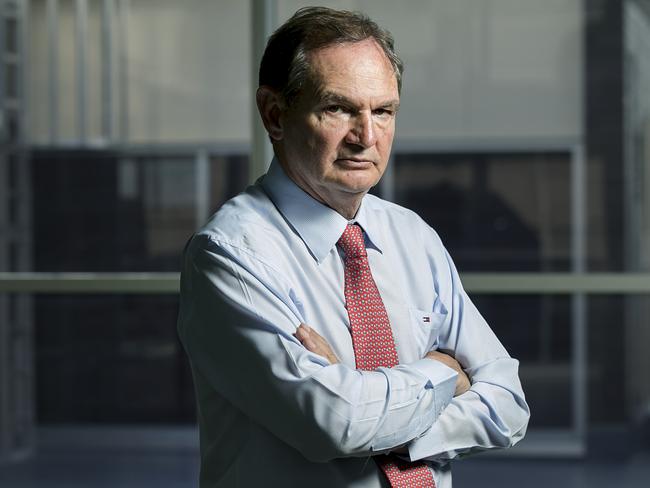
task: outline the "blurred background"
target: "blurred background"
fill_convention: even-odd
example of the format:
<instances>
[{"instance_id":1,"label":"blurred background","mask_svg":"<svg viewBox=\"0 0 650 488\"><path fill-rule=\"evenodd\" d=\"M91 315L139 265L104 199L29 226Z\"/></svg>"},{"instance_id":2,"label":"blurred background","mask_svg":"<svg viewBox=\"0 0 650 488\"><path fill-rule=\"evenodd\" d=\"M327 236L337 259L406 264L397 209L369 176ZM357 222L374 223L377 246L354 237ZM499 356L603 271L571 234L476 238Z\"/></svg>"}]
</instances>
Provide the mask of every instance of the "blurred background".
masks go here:
<instances>
[{"instance_id":1,"label":"blurred background","mask_svg":"<svg viewBox=\"0 0 650 488\"><path fill-rule=\"evenodd\" d=\"M193 387L188 364L175 332L180 254L187 239L221 204L263 173L271 154L253 107L257 65L268 34L298 8L311 3L294 0L0 0L0 487L65 486L195 486L198 475L198 445ZM416 211L442 235L474 301L513 356L521 360L521 376L532 412L528 437L508 453L471 458L455 463L455 486L568 486L648 486L650 467L650 0L339 0L319 4L365 12L393 33L406 68L391 167L375 193Z\"/></svg>"}]
</instances>

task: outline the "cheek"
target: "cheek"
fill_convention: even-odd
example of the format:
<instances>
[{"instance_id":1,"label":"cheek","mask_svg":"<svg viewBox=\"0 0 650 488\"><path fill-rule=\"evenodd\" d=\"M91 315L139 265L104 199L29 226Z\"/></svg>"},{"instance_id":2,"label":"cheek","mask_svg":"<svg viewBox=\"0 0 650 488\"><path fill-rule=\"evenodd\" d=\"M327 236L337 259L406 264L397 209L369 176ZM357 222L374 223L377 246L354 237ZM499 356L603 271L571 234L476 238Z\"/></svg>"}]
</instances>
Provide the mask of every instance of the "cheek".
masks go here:
<instances>
[{"instance_id":1,"label":"cheek","mask_svg":"<svg viewBox=\"0 0 650 488\"><path fill-rule=\"evenodd\" d=\"M318 130L312 131L310 140L312 140L315 151L321 154L326 154L336 152L341 142L345 136L345 131L341 129L340 124L337 127L335 124L329 123L318 128Z\"/></svg>"},{"instance_id":2,"label":"cheek","mask_svg":"<svg viewBox=\"0 0 650 488\"><path fill-rule=\"evenodd\" d=\"M380 137L378 139L378 144L380 151L385 152L390 152L394 136L394 127L392 127L384 130L380 133Z\"/></svg>"},{"instance_id":3,"label":"cheek","mask_svg":"<svg viewBox=\"0 0 650 488\"><path fill-rule=\"evenodd\" d=\"M394 118L392 121L386 124L386 126L382 127L380 134L382 139L389 142L392 141L395 131L395 123Z\"/></svg>"}]
</instances>

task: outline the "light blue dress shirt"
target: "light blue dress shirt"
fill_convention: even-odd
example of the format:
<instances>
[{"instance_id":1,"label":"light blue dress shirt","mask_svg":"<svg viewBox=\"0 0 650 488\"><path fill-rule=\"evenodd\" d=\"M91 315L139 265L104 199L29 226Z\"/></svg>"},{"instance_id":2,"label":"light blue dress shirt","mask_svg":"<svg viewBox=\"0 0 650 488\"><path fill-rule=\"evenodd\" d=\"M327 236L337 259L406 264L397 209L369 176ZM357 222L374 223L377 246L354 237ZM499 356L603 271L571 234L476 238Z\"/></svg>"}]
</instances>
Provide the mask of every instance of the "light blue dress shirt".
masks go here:
<instances>
[{"instance_id":1,"label":"light blue dress shirt","mask_svg":"<svg viewBox=\"0 0 650 488\"><path fill-rule=\"evenodd\" d=\"M356 370L344 293L344 264L336 243L349 220L310 197L290 180L275 160L266 175L244 192L226 203L186 245L182 273L178 331L192 365L198 403L201 453L200 487L306 486L375 488L388 485L371 456L406 444L411 460L427 459L439 488L451 488L449 461L464 453L514 445L525 433L529 414L518 376L518 362L510 357L465 293L453 263L435 232L413 212L366 194L354 220L365 230L370 267L390 318L400 365L371 371ZM292 335L300 323L307 323L328 341L341 362L334 365L305 349ZM468 392L453 398L457 373L438 361L423 358L428 351L439 348L452 354L464 367L473 384Z\"/></svg>"}]
</instances>

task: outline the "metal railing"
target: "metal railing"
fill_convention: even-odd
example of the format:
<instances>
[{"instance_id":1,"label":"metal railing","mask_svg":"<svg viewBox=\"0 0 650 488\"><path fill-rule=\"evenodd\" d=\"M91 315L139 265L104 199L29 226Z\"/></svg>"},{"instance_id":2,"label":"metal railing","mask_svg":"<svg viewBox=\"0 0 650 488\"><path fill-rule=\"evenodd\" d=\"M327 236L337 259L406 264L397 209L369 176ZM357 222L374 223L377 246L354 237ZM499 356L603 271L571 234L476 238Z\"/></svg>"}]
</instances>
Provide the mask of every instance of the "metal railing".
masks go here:
<instances>
[{"instance_id":1,"label":"metal railing","mask_svg":"<svg viewBox=\"0 0 650 488\"><path fill-rule=\"evenodd\" d=\"M474 273L461 273L462 280L468 292L479 294L571 294L575 293L596 294L641 294L650 293L650 273L500 273L496 272ZM91 293L160 294L179 293L179 273L142 273L134 272L112 273L86 273L60 272L40 273L0 272L0 293L23 293L84 294Z\"/></svg>"}]
</instances>

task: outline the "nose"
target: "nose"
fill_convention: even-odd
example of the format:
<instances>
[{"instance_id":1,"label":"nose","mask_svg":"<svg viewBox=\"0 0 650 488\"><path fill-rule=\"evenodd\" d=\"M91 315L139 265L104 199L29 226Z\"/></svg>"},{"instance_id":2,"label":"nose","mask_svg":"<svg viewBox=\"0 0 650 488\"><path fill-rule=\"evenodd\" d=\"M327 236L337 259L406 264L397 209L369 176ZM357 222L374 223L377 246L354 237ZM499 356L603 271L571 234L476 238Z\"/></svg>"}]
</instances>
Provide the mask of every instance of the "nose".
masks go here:
<instances>
[{"instance_id":1,"label":"nose","mask_svg":"<svg viewBox=\"0 0 650 488\"><path fill-rule=\"evenodd\" d=\"M346 136L346 142L366 148L374 146L377 140L376 131L375 127L374 127L371 113L360 112L357 116L351 118L350 128Z\"/></svg>"}]
</instances>

